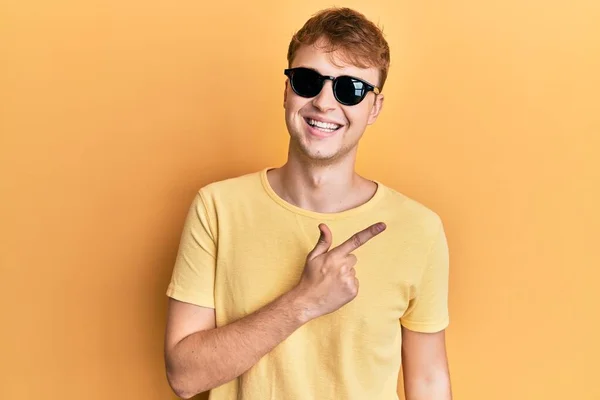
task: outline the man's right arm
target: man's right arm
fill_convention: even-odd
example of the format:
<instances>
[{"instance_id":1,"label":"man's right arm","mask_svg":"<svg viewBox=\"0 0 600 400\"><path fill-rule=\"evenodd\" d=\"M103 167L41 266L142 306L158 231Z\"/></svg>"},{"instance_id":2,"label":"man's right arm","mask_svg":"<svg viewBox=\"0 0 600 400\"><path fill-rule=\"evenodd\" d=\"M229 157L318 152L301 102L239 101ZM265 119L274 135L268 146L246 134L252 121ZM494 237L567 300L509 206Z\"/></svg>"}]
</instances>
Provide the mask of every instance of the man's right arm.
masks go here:
<instances>
[{"instance_id":1,"label":"man's right arm","mask_svg":"<svg viewBox=\"0 0 600 400\"><path fill-rule=\"evenodd\" d=\"M385 230L385 224L377 223L359 232L329 252L333 237L327 225L319 224L321 235L313 250L309 253L299 282L295 287L253 313L216 329L214 309L199 306L170 299L165 340L165 358L168 381L175 393L180 397L187 398L221 385L236 378L248 370L269 352L301 326L311 320L335 311L356 297L359 288L354 267L358 259L351 252Z\"/></svg>"},{"instance_id":2,"label":"man's right arm","mask_svg":"<svg viewBox=\"0 0 600 400\"><path fill-rule=\"evenodd\" d=\"M216 328L214 309L194 305L170 299L165 340L165 357L167 376L170 386L177 395L186 399L221 385L239 376L255 364L264 356L301 326L309 320L296 292L292 290L253 313L222 327Z\"/></svg>"}]
</instances>

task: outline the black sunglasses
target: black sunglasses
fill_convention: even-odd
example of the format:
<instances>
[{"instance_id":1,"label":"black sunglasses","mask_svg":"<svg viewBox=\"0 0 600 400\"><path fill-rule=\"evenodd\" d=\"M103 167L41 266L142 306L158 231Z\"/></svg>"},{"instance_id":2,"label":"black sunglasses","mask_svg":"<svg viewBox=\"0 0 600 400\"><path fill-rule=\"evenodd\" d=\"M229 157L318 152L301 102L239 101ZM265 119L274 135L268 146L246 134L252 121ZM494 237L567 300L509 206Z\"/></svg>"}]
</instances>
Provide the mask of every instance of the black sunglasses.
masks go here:
<instances>
[{"instance_id":1,"label":"black sunglasses","mask_svg":"<svg viewBox=\"0 0 600 400\"><path fill-rule=\"evenodd\" d=\"M359 104L366 96L369 91L373 91L377 96L380 92L380 89L360 79L346 75L335 77L322 75L311 69L303 67L284 69L284 73L290 80L291 86L294 92L301 97L310 98L317 96L321 91L326 80L331 80L333 83L333 92L334 96L338 102L344 105L350 106Z\"/></svg>"}]
</instances>

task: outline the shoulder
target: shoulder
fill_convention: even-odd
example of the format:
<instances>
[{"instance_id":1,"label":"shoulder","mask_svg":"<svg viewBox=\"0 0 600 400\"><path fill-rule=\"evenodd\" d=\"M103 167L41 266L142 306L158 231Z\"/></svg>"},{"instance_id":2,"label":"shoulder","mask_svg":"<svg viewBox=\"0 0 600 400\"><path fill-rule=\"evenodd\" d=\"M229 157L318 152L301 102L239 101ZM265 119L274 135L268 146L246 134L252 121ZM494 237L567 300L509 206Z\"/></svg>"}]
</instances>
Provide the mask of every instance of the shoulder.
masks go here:
<instances>
[{"instance_id":1,"label":"shoulder","mask_svg":"<svg viewBox=\"0 0 600 400\"><path fill-rule=\"evenodd\" d=\"M244 207L244 204L248 204L250 199L254 199L262 194L261 171L253 171L245 174L212 181L199 188L196 193L194 202L202 207L210 214L218 214L219 210L223 210L235 208Z\"/></svg>"},{"instance_id":2,"label":"shoulder","mask_svg":"<svg viewBox=\"0 0 600 400\"><path fill-rule=\"evenodd\" d=\"M249 190L255 191L260 185L260 177L259 172L255 171L245 174L219 180L213 181L199 188L198 193L206 202L213 202L233 197L237 197L241 196Z\"/></svg>"},{"instance_id":3,"label":"shoulder","mask_svg":"<svg viewBox=\"0 0 600 400\"><path fill-rule=\"evenodd\" d=\"M427 237L435 237L439 232L443 225L442 217L432 208L425 203L414 198L390 186L380 183L385 194L385 207L395 219L400 223L417 228L420 233Z\"/></svg>"}]
</instances>

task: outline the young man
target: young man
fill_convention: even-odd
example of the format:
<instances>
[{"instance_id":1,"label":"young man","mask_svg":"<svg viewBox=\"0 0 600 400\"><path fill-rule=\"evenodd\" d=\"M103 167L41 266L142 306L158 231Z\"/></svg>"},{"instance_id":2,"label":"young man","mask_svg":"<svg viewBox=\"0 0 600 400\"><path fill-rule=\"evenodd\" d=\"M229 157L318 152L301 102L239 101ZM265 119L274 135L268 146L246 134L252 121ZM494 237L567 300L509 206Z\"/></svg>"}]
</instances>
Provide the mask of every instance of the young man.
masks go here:
<instances>
[{"instance_id":1,"label":"young man","mask_svg":"<svg viewBox=\"0 0 600 400\"><path fill-rule=\"evenodd\" d=\"M199 189L187 217L173 274L167 293L170 298L164 354L169 384L183 399L211 389L210 400L397 400L397 382L402 360L407 400L447 400L451 398L444 334L448 321L447 299L449 258L443 224L437 214L415 201L377 181L368 180L354 171L358 143L367 126L375 122L383 106L382 89L389 64L389 48L379 29L362 15L349 9L328 9L315 15L294 35L289 48L284 97L285 119L290 136L288 160L284 165L213 183Z\"/></svg>"}]
</instances>

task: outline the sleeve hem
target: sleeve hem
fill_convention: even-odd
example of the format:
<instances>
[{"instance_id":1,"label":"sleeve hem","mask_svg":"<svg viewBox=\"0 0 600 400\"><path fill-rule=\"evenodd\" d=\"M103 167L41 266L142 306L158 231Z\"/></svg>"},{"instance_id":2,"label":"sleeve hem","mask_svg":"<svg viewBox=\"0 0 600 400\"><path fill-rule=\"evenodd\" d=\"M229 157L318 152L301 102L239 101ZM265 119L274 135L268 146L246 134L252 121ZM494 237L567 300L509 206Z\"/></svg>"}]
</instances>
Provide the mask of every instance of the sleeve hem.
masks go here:
<instances>
[{"instance_id":1,"label":"sleeve hem","mask_svg":"<svg viewBox=\"0 0 600 400\"><path fill-rule=\"evenodd\" d=\"M426 333L435 333L443 330L448 327L449 323L449 319L447 316L445 319L437 322L426 323L420 322L414 322L405 320L401 320L401 325L408 329L412 331Z\"/></svg>"},{"instance_id":2,"label":"sleeve hem","mask_svg":"<svg viewBox=\"0 0 600 400\"><path fill-rule=\"evenodd\" d=\"M215 309L214 303L214 299L206 296L192 296L177 289L171 286L169 286L166 292L167 296L176 300L203 307Z\"/></svg>"}]
</instances>

